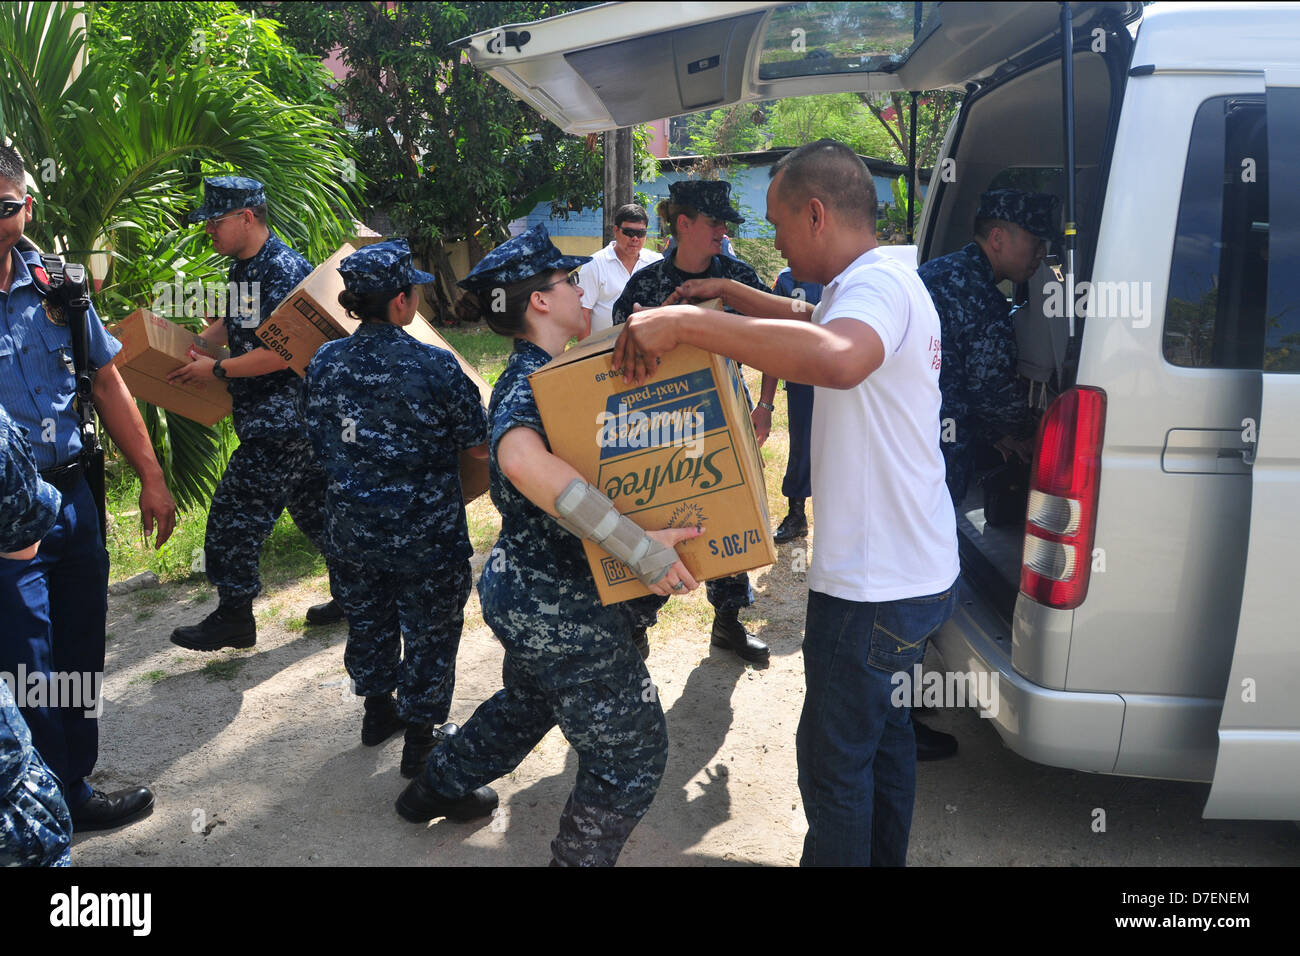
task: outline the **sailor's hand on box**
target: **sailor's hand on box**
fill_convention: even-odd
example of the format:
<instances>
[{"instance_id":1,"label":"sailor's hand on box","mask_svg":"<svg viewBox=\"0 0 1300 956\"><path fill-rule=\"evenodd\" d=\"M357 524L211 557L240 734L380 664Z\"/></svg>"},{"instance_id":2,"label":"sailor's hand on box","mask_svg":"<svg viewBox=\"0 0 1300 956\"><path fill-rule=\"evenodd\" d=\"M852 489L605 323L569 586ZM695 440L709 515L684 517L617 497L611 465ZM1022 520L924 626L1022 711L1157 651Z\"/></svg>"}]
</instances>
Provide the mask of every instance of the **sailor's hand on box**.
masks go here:
<instances>
[{"instance_id":1,"label":"sailor's hand on box","mask_svg":"<svg viewBox=\"0 0 1300 956\"><path fill-rule=\"evenodd\" d=\"M214 359L204 356L190 348L187 353L191 359L190 363L179 367L168 375L167 381L172 384L182 385L187 384L197 384L216 380L213 370L215 363Z\"/></svg>"}]
</instances>

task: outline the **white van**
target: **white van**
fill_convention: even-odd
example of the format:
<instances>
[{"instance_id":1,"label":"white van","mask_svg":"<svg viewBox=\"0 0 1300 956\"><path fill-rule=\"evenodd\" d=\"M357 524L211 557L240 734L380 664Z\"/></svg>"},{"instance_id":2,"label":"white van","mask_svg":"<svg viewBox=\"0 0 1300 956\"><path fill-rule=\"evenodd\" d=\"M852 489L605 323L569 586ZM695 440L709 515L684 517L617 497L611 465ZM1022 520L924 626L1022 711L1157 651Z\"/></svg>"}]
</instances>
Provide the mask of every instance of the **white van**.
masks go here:
<instances>
[{"instance_id":1,"label":"white van","mask_svg":"<svg viewBox=\"0 0 1300 956\"><path fill-rule=\"evenodd\" d=\"M1300 819L1300 610L1289 609L1289 591L1300 588L1300 153L1300 7L1280 4L1163 5L1071 3L1077 249L1074 292L1040 276L1018 317L1021 366L1044 404L1024 525L998 529L985 523L978 490L958 508L963 574L962 606L935 641L948 669L999 675L1000 699L994 724L1008 746L1031 760L1076 770L1213 782L1205 817ZM936 167L917 240L922 262L969 242L978 196L988 188L1015 186L1065 194L1062 27L1057 3L608 3L540 22L486 31L466 40L472 60L565 130L584 134L733 103L830 92L965 88L968 92Z\"/></svg>"}]
</instances>

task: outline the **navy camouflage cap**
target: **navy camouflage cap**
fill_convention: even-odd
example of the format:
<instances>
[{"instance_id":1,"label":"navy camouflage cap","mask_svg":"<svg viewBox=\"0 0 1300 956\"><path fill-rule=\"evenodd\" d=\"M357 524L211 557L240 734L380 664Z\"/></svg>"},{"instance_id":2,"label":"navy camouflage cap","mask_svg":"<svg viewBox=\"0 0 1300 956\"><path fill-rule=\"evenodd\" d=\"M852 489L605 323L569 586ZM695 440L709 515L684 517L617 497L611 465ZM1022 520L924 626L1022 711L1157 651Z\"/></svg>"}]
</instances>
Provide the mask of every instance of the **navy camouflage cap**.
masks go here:
<instances>
[{"instance_id":1,"label":"navy camouflage cap","mask_svg":"<svg viewBox=\"0 0 1300 956\"><path fill-rule=\"evenodd\" d=\"M592 257L565 255L553 244L544 225L540 224L498 246L480 261L468 275L457 283L463 289L478 294L492 288L506 286L545 272L556 270L571 270L590 261Z\"/></svg>"},{"instance_id":2,"label":"navy camouflage cap","mask_svg":"<svg viewBox=\"0 0 1300 956\"><path fill-rule=\"evenodd\" d=\"M689 206L704 214L721 221L740 223L746 222L732 206L730 199L731 183L719 180L689 180L670 183L669 191L669 202L676 204Z\"/></svg>"},{"instance_id":3,"label":"navy camouflage cap","mask_svg":"<svg viewBox=\"0 0 1300 956\"><path fill-rule=\"evenodd\" d=\"M392 239L369 245L343 259L338 268L348 292L358 294L401 290L413 285L435 282L435 276L414 268L408 242L404 239Z\"/></svg>"},{"instance_id":4,"label":"navy camouflage cap","mask_svg":"<svg viewBox=\"0 0 1300 956\"><path fill-rule=\"evenodd\" d=\"M981 196L976 219L999 219L1019 226L1039 238L1050 240L1056 239L1058 234L1056 211L1058 199L1055 195L1030 192L1018 189L1006 188L984 192Z\"/></svg>"},{"instance_id":5,"label":"navy camouflage cap","mask_svg":"<svg viewBox=\"0 0 1300 956\"><path fill-rule=\"evenodd\" d=\"M265 186L258 181L250 178L238 176L221 176L204 178L204 203L188 215L188 222L193 223L205 221L235 210L266 204Z\"/></svg>"}]
</instances>

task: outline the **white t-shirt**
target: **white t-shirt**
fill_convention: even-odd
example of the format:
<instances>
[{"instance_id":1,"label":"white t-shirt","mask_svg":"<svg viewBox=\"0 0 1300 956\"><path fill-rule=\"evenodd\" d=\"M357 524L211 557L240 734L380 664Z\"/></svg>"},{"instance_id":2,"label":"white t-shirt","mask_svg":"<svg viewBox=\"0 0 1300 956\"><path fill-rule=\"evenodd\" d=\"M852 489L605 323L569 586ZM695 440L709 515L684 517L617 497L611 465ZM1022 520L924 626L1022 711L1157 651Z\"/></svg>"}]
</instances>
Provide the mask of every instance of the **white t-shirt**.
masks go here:
<instances>
[{"instance_id":1,"label":"white t-shirt","mask_svg":"<svg viewBox=\"0 0 1300 956\"><path fill-rule=\"evenodd\" d=\"M947 590L960 573L954 510L945 483L945 467L940 451L940 321L929 295L916 272L915 261L876 248L862 255L827 285L811 320L819 325L847 317L867 323L880 336L886 356L881 366L852 390L816 387L812 431L812 494L817 516L809 588L838 598L860 602L881 602L926 596Z\"/></svg>"},{"instance_id":2,"label":"white t-shirt","mask_svg":"<svg viewBox=\"0 0 1300 956\"><path fill-rule=\"evenodd\" d=\"M615 241L595 253L590 261L580 268L579 283L583 291L581 306L592 310L591 330L593 334L612 326L612 307L622 293L632 274L663 258L661 254L642 248L632 272L628 272L615 251Z\"/></svg>"}]
</instances>

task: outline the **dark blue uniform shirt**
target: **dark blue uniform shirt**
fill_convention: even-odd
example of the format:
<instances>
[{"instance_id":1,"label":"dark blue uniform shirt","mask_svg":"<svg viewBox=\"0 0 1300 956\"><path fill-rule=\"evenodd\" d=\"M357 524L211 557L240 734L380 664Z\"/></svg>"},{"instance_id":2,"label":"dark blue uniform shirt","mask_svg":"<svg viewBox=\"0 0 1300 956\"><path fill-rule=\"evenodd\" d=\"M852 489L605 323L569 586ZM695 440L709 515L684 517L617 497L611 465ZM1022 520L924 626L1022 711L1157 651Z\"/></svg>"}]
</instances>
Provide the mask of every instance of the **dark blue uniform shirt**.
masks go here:
<instances>
[{"instance_id":1,"label":"dark blue uniform shirt","mask_svg":"<svg viewBox=\"0 0 1300 956\"><path fill-rule=\"evenodd\" d=\"M224 318L231 358L266 347L256 335L257 330L295 287L312 272L312 267L305 259L272 233L260 251L249 259L236 261L228 272L228 281L237 285L244 283L256 291L252 303L237 303ZM291 438L306 438L299 415L298 400L302 381L292 369L286 369L265 375L227 378L227 383L232 399L232 414L235 430L241 439L273 436Z\"/></svg>"},{"instance_id":2,"label":"dark blue uniform shirt","mask_svg":"<svg viewBox=\"0 0 1300 956\"><path fill-rule=\"evenodd\" d=\"M330 556L408 572L412 567L466 561L472 554L459 482L458 459L460 451L487 441L487 426L478 390L449 351L424 344L393 324L365 322L349 337L327 343L318 350L306 372L303 417L327 476L326 539Z\"/></svg>"}]
</instances>

